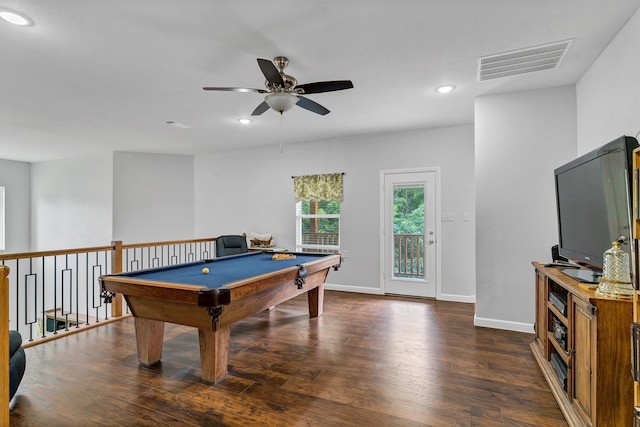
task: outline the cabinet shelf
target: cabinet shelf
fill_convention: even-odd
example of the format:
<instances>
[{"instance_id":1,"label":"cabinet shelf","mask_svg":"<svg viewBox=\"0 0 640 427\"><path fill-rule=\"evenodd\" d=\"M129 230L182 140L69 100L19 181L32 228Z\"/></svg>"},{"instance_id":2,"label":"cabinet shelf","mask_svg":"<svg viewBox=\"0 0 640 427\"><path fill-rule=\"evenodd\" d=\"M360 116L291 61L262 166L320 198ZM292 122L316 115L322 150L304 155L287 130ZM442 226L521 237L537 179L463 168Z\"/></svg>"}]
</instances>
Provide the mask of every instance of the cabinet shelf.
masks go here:
<instances>
[{"instance_id":1,"label":"cabinet shelf","mask_svg":"<svg viewBox=\"0 0 640 427\"><path fill-rule=\"evenodd\" d=\"M548 308L558 319L560 321L566 326L568 325L568 321L567 317L560 312L556 307L550 304L548 304Z\"/></svg>"},{"instance_id":2,"label":"cabinet shelf","mask_svg":"<svg viewBox=\"0 0 640 427\"><path fill-rule=\"evenodd\" d=\"M555 349L556 353L560 356L566 365L569 365L569 354L563 347L555 338L552 334L547 336L549 342L550 342Z\"/></svg>"}]
</instances>

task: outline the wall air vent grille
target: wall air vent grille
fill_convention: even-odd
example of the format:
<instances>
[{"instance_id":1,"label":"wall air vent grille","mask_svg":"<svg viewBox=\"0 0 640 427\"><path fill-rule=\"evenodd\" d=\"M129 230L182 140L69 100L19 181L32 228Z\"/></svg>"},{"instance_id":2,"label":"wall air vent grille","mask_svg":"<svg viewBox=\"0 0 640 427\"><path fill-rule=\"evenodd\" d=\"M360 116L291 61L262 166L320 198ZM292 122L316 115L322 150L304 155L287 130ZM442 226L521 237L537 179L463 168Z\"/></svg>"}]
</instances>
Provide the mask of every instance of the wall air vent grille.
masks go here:
<instances>
[{"instance_id":1,"label":"wall air vent grille","mask_svg":"<svg viewBox=\"0 0 640 427\"><path fill-rule=\"evenodd\" d=\"M532 72L557 68L571 45L572 39L563 41L489 56L478 58L478 81L482 81L522 74Z\"/></svg>"}]
</instances>

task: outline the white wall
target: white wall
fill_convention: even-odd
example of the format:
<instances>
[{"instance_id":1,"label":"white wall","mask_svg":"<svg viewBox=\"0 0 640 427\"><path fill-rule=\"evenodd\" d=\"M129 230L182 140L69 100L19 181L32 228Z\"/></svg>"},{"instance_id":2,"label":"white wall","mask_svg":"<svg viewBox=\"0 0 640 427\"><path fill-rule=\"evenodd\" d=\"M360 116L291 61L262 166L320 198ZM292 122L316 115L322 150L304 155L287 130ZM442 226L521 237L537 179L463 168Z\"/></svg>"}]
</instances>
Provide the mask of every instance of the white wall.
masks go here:
<instances>
[{"instance_id":1,"label":"white wall","mask_svg":"<svg viewBox=\"0 0 640 427\"><path fill-rule=\"evenodd\" d=\"M115 152L113 158L113 240L121 240L127 243L152 242L194 238L194 161L193 156L121 152Z\"/></svg>"},{"instance_id":2,"label":"white wall","mask_svg":"<svg viewBox=\"0 0 640 427\"><path fill-rule=\"evenodd\" d=\"M638 11L623 28L577 84L577 118L578 154L584 154L622 135L635 136L640 132L640 11Z\"/></svg>"},{"instance_id":3,"label":"white wall","mask_svg":"<svg viewBox=\"0 0 640 427\"><path fill-rule=\"evenodd\" d=\"M193 191L193 156L184 156L119 152L37 163L32 165L32 240L30 250L42 250L105 245L114 240L122 240L129 243L193 238L194 210Z\"/></svg>"},{"instance_id":4,"label":"white wall","mask_svg":"<svg viewBox=\"0 0 640 427\"><path fill-rule=\"evenodd\" d=\"M557 243L557 229L553 170L576 156L575 86L560 88L510 94L479 97L475 101L476 185L476 205L477 217L476 228L477 286L476 325L527 331L532 333L534 318L534 272L530 261L551 261L550 248Z\"/></svg>"},{"instance_id":5,"label":"white wall","mask_svg":"<svg viewBox=\"0 0 640 427\"><path fill-rule=\"evenodd\" d=\"M113 163L112 154L108 153L32 164L31 221L31 250L35 251L95 246L109 244L112 239L112 171Z\"/></svg>"},{"instance_id":6,"label":"white wall","mask_svg":"<svg viewBox=\"0 0 640 427\"><path fill-rule=\"evenodd\" d=\"M5 186L5 250L0 252L7 253L28 252L30 249L30 209L31 164L27 163L0 159L0 186Z\"/></svg>"},{"instance_id":7,"label":"white wall","mask_svg":"<svg viewBox=\"0 0 640 427\"><path fill-rule=\"evenodd\" d=\"M198 155L195 160L196 216L196 236L207 236L246 232L275 233L278 244L294 249L295 240L295 211L292 176L322 173L344 172L344 201L341 208L342 241L341 249L347 258L339 272L331 272L328 281L334 288L380 293L380 187L379 170L441 166L442 194L442 211L455 213L456 221L442 223L442 292L452 299L472 299L475 293L474 221L462 222L463 212L475 213L473 174L474 165L473 126L468 125L445 128L354 137L283 146L283 152L277 147Z\"/></svg>"}]
</instances>

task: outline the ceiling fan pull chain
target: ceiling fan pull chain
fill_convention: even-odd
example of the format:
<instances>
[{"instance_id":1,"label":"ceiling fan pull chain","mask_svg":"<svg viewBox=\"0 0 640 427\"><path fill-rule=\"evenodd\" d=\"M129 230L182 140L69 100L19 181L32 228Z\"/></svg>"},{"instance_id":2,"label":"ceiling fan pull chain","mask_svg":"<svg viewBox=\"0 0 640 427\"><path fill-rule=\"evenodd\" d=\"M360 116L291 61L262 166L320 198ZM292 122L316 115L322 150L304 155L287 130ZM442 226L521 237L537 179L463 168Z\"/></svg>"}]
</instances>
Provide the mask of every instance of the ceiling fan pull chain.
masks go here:
<instances>
[{"instance_id":1,"label":"ceiling fan pull chain","mask_svg":"<svg viewBox=\"0 0 640 427\"><path fill-rule=\"evenodd\" d=\"M280 145L280 153L283 154L283 148L282 144L283 136L283 125L284 117L281 113L280 120L280 139L281 141L279 145Z\"/></svg>"}]
</instances>

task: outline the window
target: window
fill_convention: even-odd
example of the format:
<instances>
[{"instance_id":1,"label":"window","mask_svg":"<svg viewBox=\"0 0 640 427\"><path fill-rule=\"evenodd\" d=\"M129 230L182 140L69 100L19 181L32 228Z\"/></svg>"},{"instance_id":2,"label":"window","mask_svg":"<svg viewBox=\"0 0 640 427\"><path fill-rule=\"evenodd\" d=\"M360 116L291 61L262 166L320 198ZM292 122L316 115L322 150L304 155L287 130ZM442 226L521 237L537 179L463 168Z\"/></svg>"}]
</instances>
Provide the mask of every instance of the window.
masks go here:
<instances>
[{"instance_id":1,"label":"window","mask_svg":"<svg viewBox=\"0 0 640 427\"><path fill-rule=\"evenodd\" d=\"M294 177L294 193L296 204L296 251L330 253L339 253L340 247L340 205L343 199L343 173L335 173L334 174L312 175Z\"/></svg>"},{"instance_id":2,"label":"window","mask_svg":"<svg viewBox=\"0 0 640 427\"><path fill-rule=\"evenodd\" d=\"M301 201L296 203L296 251L309 252L334 253L338 253L340 248L340 201Z\"/></svg>"}]
</instances>

